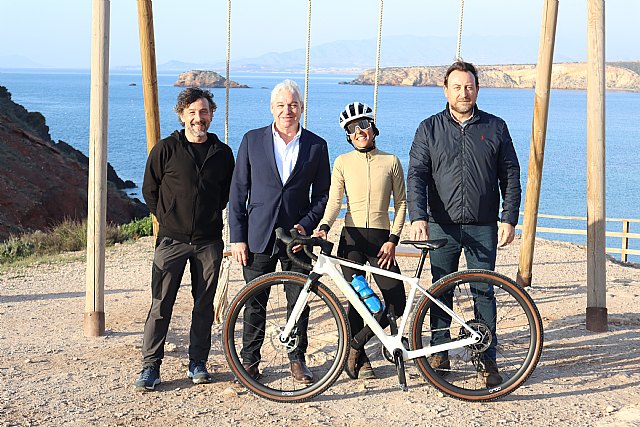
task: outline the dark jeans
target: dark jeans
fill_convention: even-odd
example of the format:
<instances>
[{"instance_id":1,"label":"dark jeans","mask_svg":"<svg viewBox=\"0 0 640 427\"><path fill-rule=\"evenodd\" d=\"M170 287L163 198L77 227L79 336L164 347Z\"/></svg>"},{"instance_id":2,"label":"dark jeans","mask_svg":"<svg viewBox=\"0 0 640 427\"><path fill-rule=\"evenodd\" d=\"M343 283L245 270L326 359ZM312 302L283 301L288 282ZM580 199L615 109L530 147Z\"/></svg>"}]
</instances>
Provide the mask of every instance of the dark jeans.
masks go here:
<instances>
[{"instance_id":1,"label":"dark jeans","mask_svg":"<svg viewBox=\"0 0 640 427\"><path fill-rule=\"evenodd\" d=\"M263 294L248 300L245 306L244 313L243 347L240 353L244 364L255 364L261 360L260 350L265 339L266 316L266 308L270 293L266 290ZM292 271L306 274L310 272L294 264L287 256L284 248L280 247L274 254L272 250L275 237L273 235L266 253L249 253L247 266L243 267L243 276L247 283L264 274L274 272L279 260L282 271ZM289 354L289 359L304 361L308 343L307 334L309 306L302 313L298 325L298 331L300 335L297 348ZM287 302L287 316L291 313L302 288L298 286L284 285ZM306 255L297 253L301 259L308 263L309 259Z\"/></svg>"},{"instance_id":2,"label":"dark jeans","mask_svg":"<svg viewBox=\"0 0 640 427\"><path fill-rule=\"evenodd\" d=\"M463 249L468 269L481 269L494 270L497 252L497 224L438 224L429 222L430 239L447 239L447 244L443 247L429 253L433 283L446 275L458 270L459 259ZM472 283L470 287L474 301L474 318L485 321L492 331L493 337L492 343L485 353L484 358L495 361L497 340L496 333L496 304L493 286L483 283ZM449 327L451 323L451 317L435 305L430 318L430 324L432 332L431 345L442 343L450 341ZM453 292L440 298L448 307L452 307ZM438 354L443 356L448 353L444 352Z\"/></svg>"},{"instance_id":3,"label":"dark jeans","mask_svg":"<svg viewBox=\"0 0 640 427\"><path fill-rule=\"evenodd\" d=\"M372 266L379 267L377 255L382 245L389 240L389 230L346 227L342 231L338 251L338 255L347 259L363 264L367 262ZM397 316L402 315L406 305L406 298L403 281L375 274L373 276L382 294L385 304L385 309L376 317L382 328L388 327L389 323L388 315L389 307L393 306L393 313ZM353 339L351 344L353 348L362 349L365 345L374 335L370 328L364 325L364 321L358 312L349 303L347 310L348 319ZM348 282L355 275L365 275L364 271L342 266L343 275ZM400 268L396 265L387 270L400 274Z\"/></svg>"},{"instance_id":4,"label":"dark jeans","mask_svg":"<svg viewBox=\"0 0 640 427\"><path fill-rule=\"evenodd\" d=\"M213 302L216 290L222 257L223 245L222 240L200 245L184 243L165 237L158 242L155 252L152 270L152 303L145 323L142 348L143 366L159 366L164 356L164 346L172 313L187 261L189 261L191 277L191 291L194 302L191 322L189 352L189 358L193 360L207 360L211 345L211 330L214 318Z\"/></svg>"}]
</instances>

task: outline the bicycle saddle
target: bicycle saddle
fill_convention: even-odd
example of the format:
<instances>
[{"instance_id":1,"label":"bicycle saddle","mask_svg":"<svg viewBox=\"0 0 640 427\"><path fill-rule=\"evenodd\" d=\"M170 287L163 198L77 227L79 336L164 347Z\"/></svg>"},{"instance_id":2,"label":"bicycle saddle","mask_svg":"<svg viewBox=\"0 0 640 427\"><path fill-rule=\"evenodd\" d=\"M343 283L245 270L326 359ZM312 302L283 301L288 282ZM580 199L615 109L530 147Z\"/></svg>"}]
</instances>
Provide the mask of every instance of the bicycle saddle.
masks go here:
<instances>
[{"instance_id":1,"label":"bicycle saddle","mask_svg":"<svg viewBox=\"0 0 640 427\"><path fill-rule=\"evenodd\" d=\"M433 240L403 240L399 242L402 244L412 245L415 247L420 249L423 248L430 250L435 250L442 247L447 243L447 239L435 239Z\"/></svg>"}]
</instances>

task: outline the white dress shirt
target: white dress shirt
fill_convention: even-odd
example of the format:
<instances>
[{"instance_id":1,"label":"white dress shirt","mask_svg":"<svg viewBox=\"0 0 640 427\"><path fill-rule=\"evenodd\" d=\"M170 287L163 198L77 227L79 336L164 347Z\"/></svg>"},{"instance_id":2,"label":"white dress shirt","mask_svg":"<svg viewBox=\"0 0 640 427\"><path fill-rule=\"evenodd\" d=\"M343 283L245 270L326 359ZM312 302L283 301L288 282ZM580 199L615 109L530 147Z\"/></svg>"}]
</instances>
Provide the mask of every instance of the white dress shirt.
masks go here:
<instances>
[{"instance_id":1,"label":"white dress shirt","mask_svg":"<svg viewBox=\"0 0 640 427\"><path fill-rule=\"evenodd\" d=\"M273 135L275 160L282 183L286 183L297 161L299 150L299 144L302 127L300 124L297 133L293 140L287 143L281 138L275 127L275 122L272 126L272 131Z\"/></svg>"}]
</instances>

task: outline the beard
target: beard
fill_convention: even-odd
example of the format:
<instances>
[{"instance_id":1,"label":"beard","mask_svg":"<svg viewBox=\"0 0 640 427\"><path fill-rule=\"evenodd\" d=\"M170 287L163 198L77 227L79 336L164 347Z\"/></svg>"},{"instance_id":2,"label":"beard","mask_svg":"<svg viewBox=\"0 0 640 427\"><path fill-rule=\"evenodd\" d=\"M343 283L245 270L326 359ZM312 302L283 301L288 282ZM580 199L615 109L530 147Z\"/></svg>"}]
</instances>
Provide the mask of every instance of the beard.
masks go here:
<instances>
[{"instance_id":1,"label":"beard","mask_svg":"<svg viewBox=\"0 0 640 427\"><path fill-rule=\"evenodd\" d=\"M192 135L196 137L203 137L207 135L208 125L204 122L197 122L199 123L194 123L185 127L188 132ZM195 127L198 126L204 126L204 130L200 130Z\"/></svg>"},{"instance_id":2,"label":"beard","mask_svg":"<svg viewBox=\"0 0 640 427\"><path fill-rule=\"evenodd\" d=\"M471 102L462 104L464 103L457 102L457 103L449 105L451 109L459 114L466 114L472 111L475 105L475 103Z\"/></svg>"}]
</instances>

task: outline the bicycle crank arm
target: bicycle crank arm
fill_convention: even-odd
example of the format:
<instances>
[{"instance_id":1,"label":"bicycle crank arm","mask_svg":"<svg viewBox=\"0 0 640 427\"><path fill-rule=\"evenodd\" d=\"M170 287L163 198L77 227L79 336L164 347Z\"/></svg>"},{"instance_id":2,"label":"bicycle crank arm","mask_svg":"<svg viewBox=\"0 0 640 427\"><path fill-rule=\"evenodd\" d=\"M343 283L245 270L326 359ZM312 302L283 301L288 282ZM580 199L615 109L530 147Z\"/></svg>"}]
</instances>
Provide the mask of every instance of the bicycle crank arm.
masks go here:
<instances>
[{"instance_id":1,"label":"bicycle crank arm","mask_svg":"<svg viewBox=\"0 0 640 427\"><path fill-rule=\"evenodd\" d=\"M394 349L394 361L396 366L399 383L399 386L402 391L408 391L406 380L405 367L403 358L403 354L401 349Z\"/></svg>"}]
</instances>

